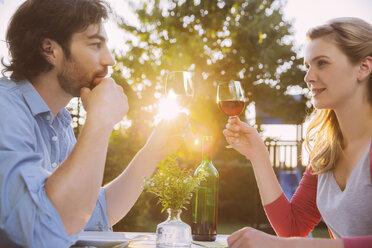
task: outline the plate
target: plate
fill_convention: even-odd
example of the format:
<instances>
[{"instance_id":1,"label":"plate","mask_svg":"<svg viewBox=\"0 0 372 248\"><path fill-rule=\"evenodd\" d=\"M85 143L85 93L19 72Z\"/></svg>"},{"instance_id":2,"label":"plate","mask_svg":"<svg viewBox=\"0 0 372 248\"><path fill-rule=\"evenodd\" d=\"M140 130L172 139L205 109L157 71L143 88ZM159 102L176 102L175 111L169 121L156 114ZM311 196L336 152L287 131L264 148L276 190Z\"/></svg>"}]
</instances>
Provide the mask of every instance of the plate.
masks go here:
<instances>
[{"instance_id":1,"label":"plate","mask_svg":"<svg viewBox=\"0 0 372 248\"><path fill-rule=\"evenodd\" d=\"M122 232L114 232L94 231L85 231L78 234L78 239L76 243L75 242L74 247L85 246L106 247L110 247L121 244L120 245L120 247L125 247L129 242L128 238L126 238L124 233Z\"/></svg>"}]
</instances>

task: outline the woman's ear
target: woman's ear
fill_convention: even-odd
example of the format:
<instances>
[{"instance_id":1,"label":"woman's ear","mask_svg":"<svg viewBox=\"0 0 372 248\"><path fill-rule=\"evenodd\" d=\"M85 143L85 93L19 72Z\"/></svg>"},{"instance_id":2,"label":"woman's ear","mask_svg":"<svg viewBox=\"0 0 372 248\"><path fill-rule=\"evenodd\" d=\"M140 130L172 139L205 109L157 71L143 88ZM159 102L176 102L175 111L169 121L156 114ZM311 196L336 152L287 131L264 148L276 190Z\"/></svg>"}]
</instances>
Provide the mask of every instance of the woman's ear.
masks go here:
<instances>
[{"instance_id":1,"label":"woman's ear","mask_svg":"<svg viewBox=\"0 0 372 248\"><path fill-rule=\"evenodd\" d=\"M61 47L58 44L58 43L51 39L47 38L43 40L42 45L42 52L47 61L54 66L56 66L59 54L60 54Z\"/></svg>"},{"instance_id":2,"label":"woman's ear","mask_svg":"<svg viewBox=\"0 0 372 248\"><path fill-rule=\"evenodd\" d=\"M358 73L358 79L359 81L363 81L369 78L370 75L371 77L372 71L372 58L371 56L367 56L367 57L363 59L360 63L360 65Z\"/></svg>"}]
</instances>

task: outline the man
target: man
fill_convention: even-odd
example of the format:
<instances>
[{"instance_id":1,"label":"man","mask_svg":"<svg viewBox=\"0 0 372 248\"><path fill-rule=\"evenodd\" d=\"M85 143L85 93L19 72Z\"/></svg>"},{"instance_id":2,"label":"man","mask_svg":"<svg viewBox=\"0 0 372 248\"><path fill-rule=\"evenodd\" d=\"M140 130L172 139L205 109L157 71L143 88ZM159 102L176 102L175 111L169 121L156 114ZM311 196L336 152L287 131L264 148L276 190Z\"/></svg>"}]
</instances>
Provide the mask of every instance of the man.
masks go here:
<instances>
[{"instance_id":1,"label":"man","mask_svg":"<svg viewBox=\"0 0 372 248\"><path fill-rule=\"evenodd\" d=\"M143 176L149 177L160 160L181 144L180 130L163 123L156 128L145 145L138 153L123 173L111 183L101 188L108 142L114 124L121 120L128 110L127 98L122 88L109 78L105 78L108 66L114 65L114 61L106 45L107 36L101 22L108 17L108 6L100 0L27 0L18 9L10 22L7 33L7 40L11 57L10 65L5 65L7 73L11 72L10 79L0 78L0 237L1 247L7 247L13 244L25 247L70 247L77 239L77 233L83 230L108 230L128 212L137 199L142 190ZM72 97L80 96L87 113L86 122L79 138L76 143L70 124L71 118L65 107Z\"/></svg>"}]
</instances>

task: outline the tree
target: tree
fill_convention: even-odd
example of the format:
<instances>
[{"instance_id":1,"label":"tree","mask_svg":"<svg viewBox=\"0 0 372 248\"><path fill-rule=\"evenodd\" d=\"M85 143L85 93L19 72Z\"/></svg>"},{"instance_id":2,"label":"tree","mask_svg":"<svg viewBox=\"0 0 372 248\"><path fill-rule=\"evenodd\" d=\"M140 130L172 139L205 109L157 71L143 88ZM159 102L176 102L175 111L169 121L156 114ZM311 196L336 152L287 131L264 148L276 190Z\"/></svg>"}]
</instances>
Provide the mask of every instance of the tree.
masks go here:
<instances>
[{"instance_id":1,"label":"tree","mask_svg":"<svg viewBox=\"0 0 372 248\"><path fill-rule=\"evenodd\" d=\"M242 82L249 98L249 102L262 100L272 102L271 107L268 111L273 115L284 120L292 118L295 114L299 120L304 117L306 97L299 102L294 101L286 93L289 87L295 86L306 87L303 81L302 60L296 56L291 39L291 24L283 20L282 12L283 2L271 0L255 0L181 1L165 1L153 0L143 2L141 7L136 12L141 24L139 27L130 26L121 20L120 27L134 35L138 40L126 42L130 49L128 53L118 58L117 68L126 68L127 73L126 78L130 79L131 84L141 84L153 94L155 90L161 93L165 73L174 70L189 70L194 72L194 79L196 83L198 96L207 99L215 99L216 83L223 81L238 80ZM293 109L297 111L289 112L282 109Z\"/></svg>"},{"instance_id":2,"label":"tree","mask_svg":"<svg viewBox=\"0 0 372 248\"><path fill-rule=\"evenodd\" d=\"M225 144L222 138L222 130L226 122L226 117L218 109L215 101L217 83L233 80L241 81L245 90L249 102L268 101L266 112L284 121L293 120L300 123L305 115L307 97L302 97L300 101L296 101L288 94L288 90L295 86L304 89L302 59L297 57L293 47L291 24L283 20L282 11L284 4L281 0L218 0L214 1L200 0L187 1L183 0L142 0L136 10L139 26L128 25L123 18L117 16L119 25L132 38L127 41L128 51L123 54L116 54L116 62L113 75L118 83L122 85L129 98L131 109L129 116L137 133L144 135L140 130L147 130L151 125L157 106L158 98L162 95L166 73L170 71L183 70L192 71L196 90L196 95L190 107L190 116L194 133L202 135L213 135L216 141L215 160L227 161L235 159L238 155L233 151L222 149ZM189 163L194 164L200 161L194 150L185 146L178 154Z\"/></svg>"}]
</instances>

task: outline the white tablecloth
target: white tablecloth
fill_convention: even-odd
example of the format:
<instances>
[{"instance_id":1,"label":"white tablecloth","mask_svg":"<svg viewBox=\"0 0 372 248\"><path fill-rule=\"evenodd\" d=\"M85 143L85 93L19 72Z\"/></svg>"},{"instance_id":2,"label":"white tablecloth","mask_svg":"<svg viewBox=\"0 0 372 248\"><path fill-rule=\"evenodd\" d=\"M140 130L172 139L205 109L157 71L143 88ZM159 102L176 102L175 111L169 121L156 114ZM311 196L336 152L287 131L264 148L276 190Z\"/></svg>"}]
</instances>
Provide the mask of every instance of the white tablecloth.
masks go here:
<instances>
[{"instance_id":1,"label":"white tablecloth","mask_svg":"<svg viewBox=\"0 0 372 248\"><path fill-rule=\"evenodd\" d=\"M71 247L99 247L122 248L126 247L131 248L141 248L156 247L155 239L156 239L155 233L126 232L84 232L79 235L79 240L76 245ZM227 240L228 235L218 235L215 242L196 242L199 244L192 244L191 248L199 248L203 247L218 248L227 247L226 238Z\"/></svg>"}]
</instances>

